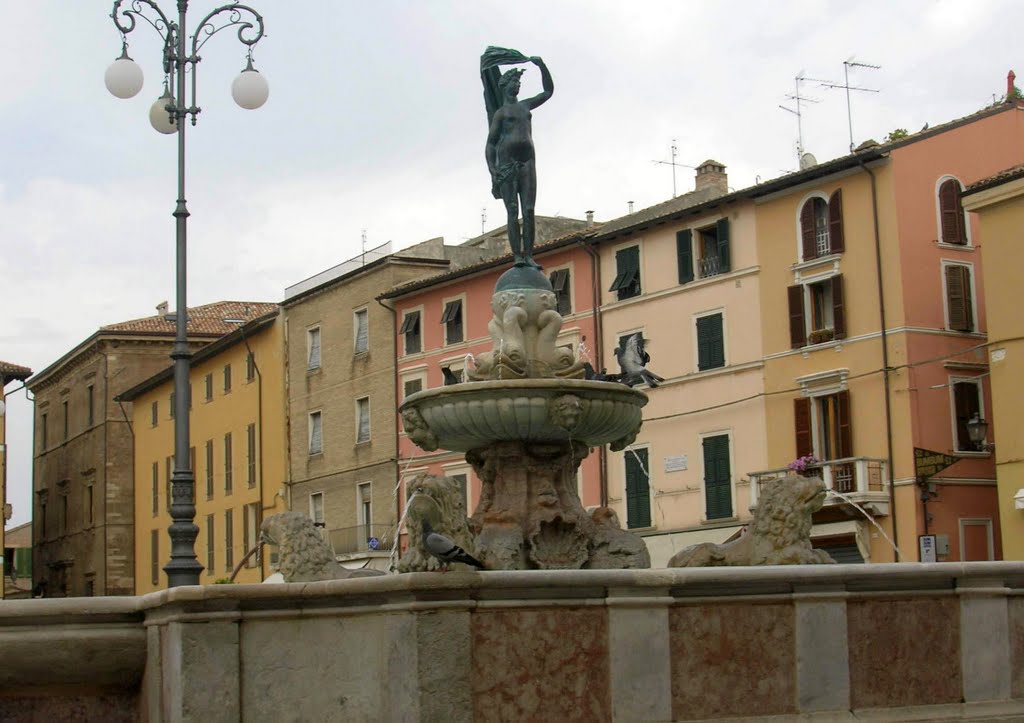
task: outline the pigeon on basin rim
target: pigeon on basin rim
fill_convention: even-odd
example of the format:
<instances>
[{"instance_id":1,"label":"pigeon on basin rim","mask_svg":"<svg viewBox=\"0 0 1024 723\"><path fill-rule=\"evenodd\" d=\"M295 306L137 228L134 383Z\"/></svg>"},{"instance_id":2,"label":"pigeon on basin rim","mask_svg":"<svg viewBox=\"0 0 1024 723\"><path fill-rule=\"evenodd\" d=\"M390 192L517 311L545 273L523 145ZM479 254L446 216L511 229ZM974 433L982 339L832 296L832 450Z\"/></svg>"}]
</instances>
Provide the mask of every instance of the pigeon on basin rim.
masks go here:
<instances>
[{"instance_id":1,"label":"pigeon on basin rim","mask_svg":"<svg viewBox=\"0 0 1024 723\"><path fill-rule=\"evenodd\" d=\"M615 355L622 371L619 381L632 387L645 382L651 387L657 387L664 379L646 368L646 364L650 361L650 355L646 353L641 333L637 332L626 339L623 345L615 349Z\"/></svg>"},{"instance_id":2,"label":"pigeon on basin rim","mask_svg":"<svg viewBox=\"0 0 1024 723\"><path fill-rule=\"evenodd\" d=\"M449 538L434 531L428 520L422 520L424 546L428 553L440 561L446 571L452 562L458 562L470 565L480 569L484 569L484 565Z\"/></svg>"}]
</instances>

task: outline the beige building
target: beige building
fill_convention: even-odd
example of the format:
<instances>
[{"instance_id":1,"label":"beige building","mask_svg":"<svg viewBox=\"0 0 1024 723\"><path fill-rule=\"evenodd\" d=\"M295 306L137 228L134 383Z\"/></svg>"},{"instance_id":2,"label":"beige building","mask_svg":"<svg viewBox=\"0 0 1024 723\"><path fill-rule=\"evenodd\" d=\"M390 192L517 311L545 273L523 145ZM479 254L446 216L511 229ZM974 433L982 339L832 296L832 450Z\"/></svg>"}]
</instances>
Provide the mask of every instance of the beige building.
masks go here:
<instances>
[{"instance_id":1,"label":"beige building","mask_svg":"<svg viewBox=\"0 0 1024 723\"><path fill-rule=\"evenodd\" d=\"M33 483L33 575L45 596L132 595L135 591L133 443L130 427L132 403L116 403L114 397L165 368L175 335L174 315L161 303L158 315L105 326L27 381L35 400ZM189 309L188 336L193 351L237 328L238 324L271 311L275 305L243 302L219 302Z\"/></svg>"},{"instance_id":2,"label":"beige building","mask_svg":"<svg viewBox=\"0 0 1024 723\"><path fill-rule=\"evenodd\" d=\"M6 580L9 576L10 570L14 563L13 556L9 562L6 553L7 547L5 541L5 527L12 514L12 510L7 500L7 485L8 449L6 435L6 411L5 397L7 392L5 388L8 383L18 381L24 382L32 373L29 368L7 362L0 361L0 513L0 550L5 551L4 562L0 568L0 572ZM4 597L4 585L0 585L0 600Z\"/></svg>"},{"instance_id":3,"label":"beige building","mask_svg":"<svg viewBox=\"0 0 1024 723\"><path fill-rule=\"evenodd\" d=\"M195 479L195 523L200 529L195 544L196 557L204 569L199 580L205 584L230 578L237 568L236 583L259 583L270 573L270 560L246 554L256 546L263 517L285 510L285 448L283 348L283 320L276 309L245 323L194 353L190 367L191 405L189 417L192 466ZM164 569L170 557L169 507L174 448L174 366L170 366L118 396L115 401L131 403L135 467L135 567L137 595L168 587Z\"/></svg>"},{"instance_id":4,"label":"beige building","mask_svg":"<svg viewBox=\"0 0 1024 723\"><path fill-rule=\"evenodd\" d=\"M376 249L286 289L283 305L285 321L285 374L288 411L289 509L308 513L325 530L337 556L353 565L386 568L396 526L397 434L395 364L396 321L392 310L375 300L381 291L487 257L491 252L487 248L449 247L439 238L391 254L389 248Z\"/></svg>"}]
</instances>

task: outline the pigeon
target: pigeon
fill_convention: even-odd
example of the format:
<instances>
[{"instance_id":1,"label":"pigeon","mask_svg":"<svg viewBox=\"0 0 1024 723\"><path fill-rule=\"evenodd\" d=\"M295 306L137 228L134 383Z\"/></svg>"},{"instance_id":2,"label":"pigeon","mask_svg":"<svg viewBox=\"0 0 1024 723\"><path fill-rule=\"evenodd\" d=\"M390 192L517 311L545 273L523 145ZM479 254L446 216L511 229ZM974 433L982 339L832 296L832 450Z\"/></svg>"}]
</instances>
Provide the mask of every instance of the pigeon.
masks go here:
<instances>
[{"instance_id":1,"label":"pigeon","mask_svg":"<svg viewBox=\"0 0 1024 723\"><path fill-rule=\"evenodd\" d=\"M615 382L619 381L620 375L613 374L609 374L606 369L602 368L600 372L596 371L592 364L588 362L584 362L583 365L585 373L585 379L593 381L602 381Z\"/></svg>"},{"instance_id":2,"label":"pigeon","mask_svg":"<svg viewBox=\"0 0 1024 723\"><path fill-rule=\"evenodd\" d=\"M664 379L646 368L646 364L650 361L650 357L645 350L641 333L637 332L626 339L624 344L615 349L615 354L622 372L619 381L632 387L646 382L650 387L657 387Z\"/></svg>"},{"instance_id":3,"label":"pigeon","mask_svg":"<svg viewBox=\"0 0 1024 723\"><path fill-rule=\"evenodd\" d=\"M423 543L426 551L442 563L443 569L447 570L451 562L458 562L473 566L479 569L484 569L484 565L449 538L433 530L428 520L423 520L422 524L423 532Z\"/></svg>"},{"instance_id":4,"label":"pigeon","mask_svg":"<svg viewBox=\"0 0 1024 723\"><path fill-rule=\"evenodd\" d=\"M448 367L441 367L444 381L444 385L452 385L461 383L460 377Z\"/></svg>"}]
</instances>

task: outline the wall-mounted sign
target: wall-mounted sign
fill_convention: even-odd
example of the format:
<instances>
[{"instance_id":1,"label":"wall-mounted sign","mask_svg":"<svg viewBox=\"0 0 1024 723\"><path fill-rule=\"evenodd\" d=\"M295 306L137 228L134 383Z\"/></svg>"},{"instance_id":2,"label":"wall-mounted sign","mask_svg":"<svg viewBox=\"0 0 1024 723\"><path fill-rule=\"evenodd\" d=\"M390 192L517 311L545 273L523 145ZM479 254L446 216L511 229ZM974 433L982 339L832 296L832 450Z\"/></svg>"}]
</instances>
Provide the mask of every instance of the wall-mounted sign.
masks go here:
<instances>
[{"instance_id":1,"label":"wall-mounted sign","mask_svg":"<svg viewBox=\"0 0 1024 723\"><path fill-rule=\"evenodd\" d=\"M915 470L915 475L919 478L926 478L937 474L941 471L958 461L959 457L954 456L921 448L914 448Z\"/></svg>"},{"instance_id":2,"label":"wall-mounted sign","mask_svg":"<svg viewBox=\"0 0 1024 723\"><path fill-rule=\"evenodd\" d=\"M919 535L919 558L922 563L932 563L937 562L936 535Z\"/></svg>"},{"instance_id":3,"label":"wall-mounted sign","mask_svg":"<svg viewBox=\"0 0 1024 723\"><path fill-rule=\"evenodd\" d=\"M667 472L684 471L688 469L688 459L687 455L677 455L675 456L666 456L664 459L664 471Z\"/></svg>"}]
</instances>

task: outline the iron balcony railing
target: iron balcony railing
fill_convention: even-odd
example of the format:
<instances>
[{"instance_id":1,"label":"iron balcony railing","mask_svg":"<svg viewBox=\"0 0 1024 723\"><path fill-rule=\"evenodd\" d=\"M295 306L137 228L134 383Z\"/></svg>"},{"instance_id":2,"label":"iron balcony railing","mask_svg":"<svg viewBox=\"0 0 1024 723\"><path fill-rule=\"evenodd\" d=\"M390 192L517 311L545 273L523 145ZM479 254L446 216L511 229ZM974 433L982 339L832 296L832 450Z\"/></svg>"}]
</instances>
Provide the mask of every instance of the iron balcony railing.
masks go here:
<instances>
[{"instance_id":1,"label":"iron balcony railing","mask_svg":"<svg viewBox=\"0 0 1024 723\"><path fill-rule=\"evenodd\" d=\"M809 466L801 474L817 476L821 477L829 494L825 501L826 505L844 503L842 495L855 502L879 503L887 505L890 481L887 462L883 459L864 457L851 457L824 461ZM787 468L750 472L751 488L751 508L755 507L764 484L784 477L793 471ZM887 507L875 508L879 514L887 513Z\"/></svg>"},{"instance_id":2,"label":"iron balcony railing","mask_svg":"<svg viewBox=\"0 0 1024 723\"><path fill-rule=\"evenodd\" d=\"M395 541L395 525L388 523L371 523L351 527L331 529L327 533L328 540L336 555L349 554L364 552L389 552L393 549Z\"/></svg>"},{"instance_id":3,"label":"iron balcony railing","mask_svg":"<svg viewBox=\"0 0 1024 723\"><path fill-rule=\"evenodd\" d=\"M717 275L721 273L719 260L718 256L706 256L698 260L698 278L705 278Z\"/></svg>"}]
</instances>

